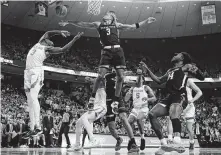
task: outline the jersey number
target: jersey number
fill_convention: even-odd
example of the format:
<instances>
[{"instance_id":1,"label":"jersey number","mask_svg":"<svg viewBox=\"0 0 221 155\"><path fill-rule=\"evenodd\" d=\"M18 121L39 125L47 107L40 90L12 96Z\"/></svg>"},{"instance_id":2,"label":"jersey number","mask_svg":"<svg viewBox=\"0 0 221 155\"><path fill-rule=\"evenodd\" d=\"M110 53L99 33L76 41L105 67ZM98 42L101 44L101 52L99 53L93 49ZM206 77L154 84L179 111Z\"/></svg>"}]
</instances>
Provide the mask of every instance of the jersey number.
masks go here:
<instances>
[{"instance_id":1,"label":"jersey number","mask_svg":"<svg viewBox=\"0 0 221 155\"><path fill-rule=\"evenodd\" d=\"M174 72L170 73L169 72L168 80L172 80L174 76Z\"/></svg>"},{"instance_id":2,"label":"jersey number","mask_svg":"<svg viewBox=\"0 0 221 155\"><path fill-rule=\"evenodd\" d=\"M110 28L107 27L106 29L107 35L110 35Z\"/></svg>"},{"instance_id":3,"label":"jersey number","mask_svg":"<svg viewBox=\"0 0 221 155\"><path fill-rule=\"evenodd\" d=\"M140 93L136 93L136 97L137 99L140 98Z\"/></svg>"}]
</instances>

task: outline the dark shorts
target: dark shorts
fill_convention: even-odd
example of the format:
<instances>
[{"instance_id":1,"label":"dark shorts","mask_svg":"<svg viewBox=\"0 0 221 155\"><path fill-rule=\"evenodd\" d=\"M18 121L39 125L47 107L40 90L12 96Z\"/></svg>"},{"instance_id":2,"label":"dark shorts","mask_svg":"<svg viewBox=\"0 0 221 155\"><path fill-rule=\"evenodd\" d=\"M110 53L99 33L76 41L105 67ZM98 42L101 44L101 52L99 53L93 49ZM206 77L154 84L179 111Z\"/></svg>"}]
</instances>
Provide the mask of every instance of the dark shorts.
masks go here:
<instances>
[{"instance_id":1,"label":"dark shorts","mask_svg":"<svg viewBox=\"0 0 221 155\"><path fill-rule=\"evenodd\" d=\"M171 104L175 103L179 103L183 105L183 107L186 100L186 97L184 95L178 94L168 94L165 98L161 99L158 103L164 104L168 109L169 111L169 109L171 105Z\"/></svg>"},{"instance_id":2,"label":"dark shorts","mask_svg":"<svg viewBox=\"0 0 221 155\"><path fill-rule=\"evenodd\" d=\"M107 107L106 117L107 119L107 123L113 121L115 121L116 116L117 115L113 113L111 105L113 101L112 99L107 99L106 103ZM123 101L121 101L118 106L118 112L120 113L127 112L126 107L125 109L125 105Z\"/></svg>"},{"instance_id":3,"label":"dark shorts","mask_svg":"<svg viewBox=\"0 0 221 155\"><path fill-rule=\"evenodd\" d=\"M101 50L101 54L100 67L109 68L111 66L116 67L114 68L125 69L126 67L125 58L124 53L122 48L121 47L119 48L103 49Z\"/></svg>"}]
</instances>

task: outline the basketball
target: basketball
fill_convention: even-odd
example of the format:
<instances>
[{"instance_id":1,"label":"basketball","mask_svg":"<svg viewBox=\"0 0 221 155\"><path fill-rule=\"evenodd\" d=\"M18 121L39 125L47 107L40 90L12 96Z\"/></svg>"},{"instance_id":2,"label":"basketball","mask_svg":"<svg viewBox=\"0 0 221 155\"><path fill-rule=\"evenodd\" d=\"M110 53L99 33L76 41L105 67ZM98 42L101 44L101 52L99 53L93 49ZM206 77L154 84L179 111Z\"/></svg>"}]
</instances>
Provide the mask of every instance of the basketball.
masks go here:
<instances>
[{"instance_id":1,"label":"basketball","mask_svg":"<svg viewBox=\"0 0 221 155\"><path fill-rule=\"evenodd\" d=\"M55 8L56 14L58 17L65 17L67 15L67 11L68 11L66 6L62 5L60 5Z\"/></svg>"}]
</instances>

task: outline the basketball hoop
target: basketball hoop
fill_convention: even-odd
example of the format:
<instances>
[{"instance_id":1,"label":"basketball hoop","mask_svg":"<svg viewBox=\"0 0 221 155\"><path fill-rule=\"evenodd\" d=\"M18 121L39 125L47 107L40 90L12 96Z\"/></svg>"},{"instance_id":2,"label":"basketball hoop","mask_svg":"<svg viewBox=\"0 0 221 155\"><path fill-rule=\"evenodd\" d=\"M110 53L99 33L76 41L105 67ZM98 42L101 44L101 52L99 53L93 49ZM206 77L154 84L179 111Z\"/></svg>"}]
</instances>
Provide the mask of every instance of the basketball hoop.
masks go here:
<instances>
[{"instance_id":1,"label":"basketball hoop","mask_svg":"<svg viewBox=\"0 0 221 155\"><path fill-rule=\"evenodd\" d=\"M88 0L88 11L87 9L88 14L91 14L96 15L100 14L100 11L102 0Z\"/></svg>"}]
</instances>

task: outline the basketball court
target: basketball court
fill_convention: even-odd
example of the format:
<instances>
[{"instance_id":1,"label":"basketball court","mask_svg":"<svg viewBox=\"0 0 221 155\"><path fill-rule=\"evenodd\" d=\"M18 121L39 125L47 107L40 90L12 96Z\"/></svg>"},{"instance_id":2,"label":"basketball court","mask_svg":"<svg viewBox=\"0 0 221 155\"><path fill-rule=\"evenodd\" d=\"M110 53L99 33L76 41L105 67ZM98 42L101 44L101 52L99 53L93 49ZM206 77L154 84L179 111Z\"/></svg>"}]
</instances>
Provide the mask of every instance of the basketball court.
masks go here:
<instances>
[{"instance_id":1,"label":"basketball court","mask_svg":"<svg viewBox=\"0 0 221 155\"><path fill-rule=\"evenodd\" d=\"M2 148L1 151L1 155L126 155L128 154L126 148L122 148L119 152L115 152L114 149L115 148L108 148L88 149L83 150L85 151L77 152L70 152L65 148ZM220 155L221 153L221 148L194 148L196 149L192 152L189 152L188 148L182 155ZM154 155L158 148L147 148L143 151L138 153L131 153L129 154L150 155ZM165 153L165 155L176 155L179 153L173 152L169 153Z\"/></svg>"}]
</instances>

